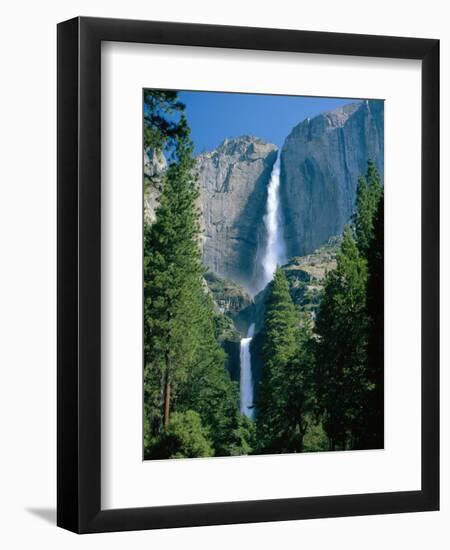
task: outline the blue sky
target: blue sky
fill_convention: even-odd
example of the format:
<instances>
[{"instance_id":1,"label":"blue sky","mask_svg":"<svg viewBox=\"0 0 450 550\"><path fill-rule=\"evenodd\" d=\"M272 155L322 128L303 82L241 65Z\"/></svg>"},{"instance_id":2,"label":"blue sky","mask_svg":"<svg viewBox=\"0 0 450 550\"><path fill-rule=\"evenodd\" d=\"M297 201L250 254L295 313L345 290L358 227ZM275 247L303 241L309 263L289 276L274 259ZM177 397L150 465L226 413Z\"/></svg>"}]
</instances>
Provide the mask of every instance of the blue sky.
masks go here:
<instances>
[{"instance_id":1,"label":"blue sky","mask_svg":"<svg viewBox=\"0 0 450 550\"><path fill-rule=\"evenodd\" d=\"M186 113L192 132L191 136L195 145L195 154L214 149L226 138L235 137L242 135L255 135L280 147L293 127L307 117L312 117L320 113L358 100L350 99L324 98L314 97L266 95L216 92L182 92L178 93L180 99L186 106Z\"/></svg>"}]
</instances>

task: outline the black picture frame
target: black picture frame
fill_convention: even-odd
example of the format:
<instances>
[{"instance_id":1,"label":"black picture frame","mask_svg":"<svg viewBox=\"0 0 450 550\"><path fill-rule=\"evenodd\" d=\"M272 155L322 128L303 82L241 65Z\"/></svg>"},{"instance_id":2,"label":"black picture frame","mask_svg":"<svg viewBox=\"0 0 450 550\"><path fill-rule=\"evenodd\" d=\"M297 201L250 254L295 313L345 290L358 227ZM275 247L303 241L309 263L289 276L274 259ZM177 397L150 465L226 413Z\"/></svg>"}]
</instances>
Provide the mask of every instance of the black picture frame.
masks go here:
<instances>
[{"instance_id":1,"label":"black picture frame","mask_svg":"<svg viewBox=\"0 0 450 550\"><path fill-rule=\"evenodd\" d=\"M439 40L194 24L78 17L58 24L58 173L58 335L57 468L57 525L75 532L84 533L240 523L439 510ZM101 123L100 54L102 41L129 42L390 58L418 59L422 61L422 269L421 438L421 490L413 491L215 503L101 510L101 419L100 410L101 378L100 357L101 351L100 170L101 163L100 130Z\"/></svg>"}]
</instances>

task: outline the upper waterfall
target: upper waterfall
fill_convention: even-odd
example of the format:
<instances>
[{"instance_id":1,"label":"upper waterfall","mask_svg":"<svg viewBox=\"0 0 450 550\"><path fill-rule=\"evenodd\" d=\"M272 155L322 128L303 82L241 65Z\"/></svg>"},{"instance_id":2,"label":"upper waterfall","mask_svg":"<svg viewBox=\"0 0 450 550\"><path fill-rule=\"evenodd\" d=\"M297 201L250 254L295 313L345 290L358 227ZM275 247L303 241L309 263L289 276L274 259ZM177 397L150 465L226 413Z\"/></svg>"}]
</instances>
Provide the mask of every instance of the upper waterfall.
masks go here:
<instances>
[{"instance_id":1,"label":"upper waterfall","mask_svg":"<svg viewBox=\"0 0 450 550\"><path fill-rule=\"evenodd\" d=\"M280 152L278 151L276 160L273 166L269 183L267 190L267 199L266 212L263 218L264 224L266 231L266 238L264 252L261 259L262 274L260 285L260 291L271 281L278 266L283 264L286 260L285 247L281 229L281 219L279 193L280 181ZM241 339L240 346L240 400L241 412L250 418L254 418L254 410L253 406L254 392L252 375L250 343L254 334L255 324L253 321L248 330L247 337Z\"/></svg>"},{"instance_id":2,"label":"upper waterfall","mask_svg":"<svg viewBox=\"0 0 450 550\"><path fill-rule=\"evenodd\" d=\"M282 233L281 221L281 214L279 193L280 183L280 151L278 151L277 157L272 170L267 192L267 199L266 212L263 219L267 235L266 240L264 253L261 261L262 267L261 290L271 281L278 265L283 265L286 261L286 249Z\"/></svg>"}]
</instances>

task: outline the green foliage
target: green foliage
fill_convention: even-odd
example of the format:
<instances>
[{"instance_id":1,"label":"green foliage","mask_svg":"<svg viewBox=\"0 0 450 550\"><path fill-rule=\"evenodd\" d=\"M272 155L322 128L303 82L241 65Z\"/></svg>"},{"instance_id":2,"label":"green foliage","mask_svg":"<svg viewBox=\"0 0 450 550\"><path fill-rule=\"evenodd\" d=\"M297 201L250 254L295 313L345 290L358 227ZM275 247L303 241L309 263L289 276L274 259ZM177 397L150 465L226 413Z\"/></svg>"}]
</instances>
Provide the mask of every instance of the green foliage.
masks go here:
<instances>
[{"instance_id":1,"label":"green foliage","mask_svg":"<svg viewBox=\"0 0 450 550\"><path fill-rule=\"evenodd\" d=\"M232 319L227 315L223 313L219 312L215 312L214 317L214 330L215 336L217 340L222 342L226 340L231 341L236 341L236 342L240 340L240 335L237 331L234 324Z\"/></svg>"},{"instance_id":2,"label":"green foliage","mask_svg":"<svg viewBox=\"0 0 450 550\"><path fill-rule=\"evenodd\" d=\"M323 294L323 285L326 274L337 266L335 259L341 243L341 237L333 236L326 243L307 256L291 258L282 268L286 275L289 284L291 296L294 304L303 311L310 312L312 318L317 314Z\"/></svg>"},{"instance_id":3,"label":"green foliage","mask_svg":"<svg viewBox=\"0 0 450 550\"><path fill-rule=\"evenodd\" d=\"M189 444L178 433L174 434L173 421L178 430L186 428L188 433L201 434L215 454L223 455L235 453L237 448L246 448L245 435L238 407L238 391L225 368L225 354L216 340L213 305L203 283L204 269L201 263L197 201L198 189L192 154L193 148L184 114L181 114L177 128L184 128L181 133L160 115L145 119L146 126L154 124L152 138L172 143L174 148L173 161L165 172L155 222L144 227L144 454L148 458L192 455L183 455ZM176 97L165 92L151 92L150 99L157 104L163 113L179 107ZM167 102L165 108L161 108L161 101ZM179 441L179 448L175 446L174 440ZM201 421L202 431L197 427Z\"/></svg>"},{"instance_id":4,"label":"green foliage","mask_svg":"<svg viewBox=\"0 0 450 550\"><path fill-rule=\"evenodd\" d=\"M233 435L229 445L229 454L234 456L251 454L254 448L256 448L256 427L254 421L241 414L240 413L237 424L233 431Z\"/></svg>"},{"instance_id":5,"label":"green foliage","mask_svg":"<svg viewBox=\"0 0 450 550\"><path fill-rule=\"evenodd\" d=\"M234 282L221 280L205 271L201 262L198 200L199 194L192 145L183 105L174 91L146 90L144 94L144 145L166 154L171 162L161 177L161 189L155 223L144 226L144 452L146 458L171 458L293 452L380 447L383 441L383 189L375 164L369 160L366 175L359 178L352 228L346 227L335 259L336 242L330 250L321 252L324 258L296 259L277 271L266 293L263 325L259 340L263 366L261 379L256 390L256 423L240 414L238 385L231 380L225 365L226 355L219 343L225 338L237 340L238 336L233 324L233 308L241 309L250 305L250 299ZM212 297L226 304L228 315L221 313L224 306L214 307ZM310 312L318 312L315 327ZM302 306L297 310L292 297Z\"/></svg>"},{"instance_id":6,"label":"green foliage","mask_svg":"<svg viewBox=\"0 0 450 550\"><path fill-rule=\"evenodd\" d=\"M199 194L193 173L192 146L187 136L177 141L177 162L172 164L166 172L155 223L144 228L144 391L145 413L150 431L157 435L162 428L164 393L161 388L169 388L172 394L187 375L187 371L195 356L197 342L191 336L190 327L196 312L195 301L201 281L200 253L197 242L198 228L198 213L194 204Z\"/></svg>"},{"instance_id":7,"label":"green foliage","mask_svg":"<svg viewBox=\"0 0 450 550\"><path fill-rule=\"evenodd\" d=\"M383 446L384 436L384 190L377 170L373 162L369 161L366 176L359 184L356 204L355 223L355 233L357 238L358 248L367 261L368 267L368 278L366 290L367 312L367 356L366 361L368 383L365 398L365 405L361 418L361 425L360 432L355 443L359 448L379 448Z\"/></svg>"},{"instance_id":8,"label":"green foliage","mask_svg":"<svg viewBox=\"0 0 450 550\"><path fill-rule=\"evenodd\" d=\"M367 289L368 331L368 375L372 383L366 398L365 417L365 429L362 435L360 444L362 448L382 448L384 441L384 201L381 195L374 221L374 233L368 253L368 263L369 273Z\"/></svg>"},{"instance_id":9,"label":"green foliage","mask_svg":"<svg viewBox=\"0 0 450 550\"><path fill-rule=\"evenodd\" d=\"M216 454L223 456L232 454L234 447L239 444L239 428L240 414L238 409L239 401L238 387L231 380L227 371L224 366L225 354L215 339L211 299L202 289L197 297L199 306L202 302L204 307L197 307L197 317L190 327L190 336L200 343L194 360L190 365L185 382L180 389L176 404L178 410L191 409L198 411L204 425L210 427L210 435Z\"/></svg>"},{"instance_id":10,"label":"green foliage","mask_svg":"<svg viewBox=\"0 0 450 550\"><path fill-rule=\"evenodd\" d=\"M154 442L150 451L151 458L155 459L162 458L180 458L203 457L213 456L213 449L209 442L208 436L208 432L202 425L200 416L196 411L189 410L185 412L175 412L171 417L170 422L166 430Z\"/></svg>"},{"instance_id":11,"label":"green foliage","mask_svg":"<svg viewBox=\"0 0 450 550\"><path fill-rule=\"evenodd\" d=\"M324 426L329 438L331 450L353 448L355 439L361 428L361 419L363 411L365 393L370 382L367 377L366 358L367 328L366 295L367 273L367 262L361 255L349 227L345 227L340 253L337 256L337 268L327 275L324 294L316 326L318 336L317 349L317 388L319 404L324 418Z\"/></svg>"},{"instance_id":12,"label":"green foliage","mask_svg":"<svg viewBox=\"0 0 450 550\"><path fill-rule=\"evenodd\" d=\"M322 423L316 419L313 415L307 415L306 420L308 426L305 433L303 440L303 452L308 452L327 451L329 447L328 439Z\"/></svg>"},{"instance_id":13,"label":"green foliage","mask_svg":"<svg viewBox=\"0 0 450 550\"><path fill-rule=\"evenodd\" d=\"M383 379L384 323L383 283L384 261L383 255L384 213L383 187L377 170L373 162L369 161L366 175L359 178L353 222L354 238L349 227L345 229L341 250L337 258L337 268L328 274L317 323L317 392L325 429L332 449L379 448L383 443L383 398L384 384Z\"/></svg>"},{"instance_id":14,"label":"green foliage","mask_svg":"<svg viewBox=\"0 0 450 550\"><path fill-rule=\"evenodd\" d=\"M355 213L353 218L356 242L359 250L362 255L367 258L373 237L374 229L374 222L379 203L383 193L383 188L379 174L373 161L369 160L366 175L359 177L358 182L355 206Z\"/></svg>"},{"instance_id":15,"label":"green foliage","mask_svg":"<svg viewBox=\"0 0 450 550\"><path fill-rule=\"evenodd\" d=\"M144 148L150 147L160 151L166 148L176 148L177 140L186 138L189 132L189 129L185 117L181 116L184 112L185 106L178 98L177 92L166 90L144 90Z\"/></svg>"},{"instance_id":16,"label":"green foliage","mask_svg":"<svg viewBox=\"0 0 450 550\"><path fill-rule=\"evenodd\" d=\"M311 350L311 325L305 318L301 319L292 301L287 280L283 271L279 268L276 272L270 288L265 311L262 352L264 364L262 378L257 391L257 438L258 450L263 453L284 452L301 452L303 448L303 440L307 427L306 414L310 409L312 403L311 388L313 361Z\"/></svg>"}]
</instances>

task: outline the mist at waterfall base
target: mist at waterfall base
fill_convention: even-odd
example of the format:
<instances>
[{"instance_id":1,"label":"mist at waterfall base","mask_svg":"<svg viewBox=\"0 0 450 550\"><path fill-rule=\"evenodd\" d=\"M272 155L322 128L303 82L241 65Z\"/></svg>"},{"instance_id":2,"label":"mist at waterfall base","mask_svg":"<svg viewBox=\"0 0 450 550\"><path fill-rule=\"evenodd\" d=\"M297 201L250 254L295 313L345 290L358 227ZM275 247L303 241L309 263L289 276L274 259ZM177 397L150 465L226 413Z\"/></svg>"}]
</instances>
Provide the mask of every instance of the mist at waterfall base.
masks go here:
<instances>
[{"instance_id":1,"label":"mist at waterfall base","mask_svg":"<svg viewBox=\"0 0 450 550\"><path fill-rule=\"evenodd\" d=\"M266 212L263 219L266 232L266 240L265 247L261 262L262 276L259 291L265 288L271 281L278 266L286 262L286 250L281 228L281 217L279 193L280 189L280 151L278 151L276 160L273 166L267 192L267 199ZM253 401L254 397L254 389L251 365L251 351L250 347L256 324L251 323L248 330L247 337L241 339L240 344L240 407L241 413L254 420L255 412Z\"/></svg>"}]
</instances>

